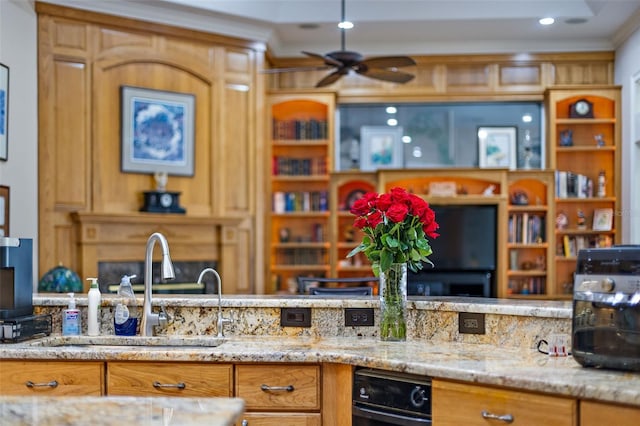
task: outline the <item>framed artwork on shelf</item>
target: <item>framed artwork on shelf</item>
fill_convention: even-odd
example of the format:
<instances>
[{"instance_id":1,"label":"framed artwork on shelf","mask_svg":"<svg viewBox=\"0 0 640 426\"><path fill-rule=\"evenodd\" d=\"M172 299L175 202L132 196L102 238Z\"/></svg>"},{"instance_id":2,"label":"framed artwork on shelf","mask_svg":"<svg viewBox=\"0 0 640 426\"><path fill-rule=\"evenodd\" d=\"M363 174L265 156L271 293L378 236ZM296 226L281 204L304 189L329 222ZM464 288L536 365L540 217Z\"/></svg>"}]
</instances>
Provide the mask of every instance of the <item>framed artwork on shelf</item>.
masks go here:
<instances>
[{"instance_id":1,"label":"framed artwork on shelf","mask_svg":"<svg viewBox=\"0 0 640 426\"><path fill-rule=\"evenodd\" d=\"M403 132L402 127L377 126L362 126L360 134L361 139L360 148L360 169L363 171L373 171L383 168L399 168L403 166L403 149L401 140Z\"/></svg>"},{"instance_id":2,"label":"framed artwork on shelf","mask_svg":"<svg viewBox=\"0 0 640 426\"><path fill-rule=\"evenodd\" d=\"M592 229L595 231L611 231L613 224L613 208L603 208L601 209L595 209L593 215L593 224Z\"/></svg>"},{"instance_id":3,"label":"framed artwork on shelf","mask_svg":"<svg viewBox=\"0 0 640 426\"><path fill-rule=\"evenodd\" d=\"M9 211L10 213L9 204L9 187L5 186L0 186L0 237L5 237L9 236Z\"/></svg>"},{"instance_id":4,"label":"framed artwork on shelf","mask_svg":"<svg viewBox=\"0 0 640 426\"><path fill-rule=\"evenodd\" d=\"M194 176L194 151L195 95L125 86L121 86L121 127L122 131L121 150L122 157L121 167L123 172L142 173L152 174L162 172L172 175Z\"/></svg>"},{"instance_id":5,"label":"framed artwork on shelf","mask_svg":"<svg viewBox=\"0 0 640 426\"><path fill-rule=\"evenodd\" d=\"M9 68L3 64L0 63L0 160L6 161L8 157L8 124L9 102Z\"/></svg>"},{"instance_id":6,"label":"framed artwork on shelf","mask_svg":"<svg viewBox=\"0 0 640 426\"><path fill-rule=\"evenodd\" d=\"M478 139L479 168L507 168L513 170L516 168L516 143L517 131L515 126L502 126L498 127L478 127L477 135Z\"/></svg>"}]
</instances>

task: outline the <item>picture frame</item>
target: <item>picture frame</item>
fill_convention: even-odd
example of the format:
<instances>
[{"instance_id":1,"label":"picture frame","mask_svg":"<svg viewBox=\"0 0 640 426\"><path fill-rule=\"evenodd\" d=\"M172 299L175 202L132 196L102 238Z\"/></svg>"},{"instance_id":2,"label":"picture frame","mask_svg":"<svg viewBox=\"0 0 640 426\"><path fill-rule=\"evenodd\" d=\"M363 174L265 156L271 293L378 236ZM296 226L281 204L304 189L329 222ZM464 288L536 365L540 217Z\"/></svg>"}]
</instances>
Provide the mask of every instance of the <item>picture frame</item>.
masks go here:
<instances>
[{"instance_id":1,"label":"picture frame","mask_svg":"<svg viewBox=\"0 0 640 426\"><path fill-rule=\"evenodd\" d=\"M0 237L8 237L10 228L9 229L10 209L10 190L8 186L0 186Z\"/></svg>"},{"instance_id":2,"label":"picture frame","mask_svg":"<svg viewBox=\"0 0 640 426\"><path fill-rule=\"evenodd\" d=\"M592 229L595 231L611 231L613 224L613 208L601 208L599 209L594 209L593 216L593 220Z\"/></svg>"},{"instance_id":3,"label":"picture frame","mask_svg":"<svg viewBox=\"0 0 640 426\"><path fill-rule=\"evenodd\" d=\"M0 62L0 160L7 161L8 157L8 128L9 120L8 122L9 106L9 68Z\"/></svg>"},{"instance_id":4,"label":"picture frame","mask_svg":"<svg viewBox=\"0 0 640 426\"><path fill-rule=\"evenodd\" d=\"M121 86L121 168L123 172L153 174L161 171L171 175L194 176L194 139L195 117L195 95L128 86Z\"/></svg>"},{"instance_id":5,"label":"picture frame","mask_svg":"<svg viewBox=\"0 0 640 426\"><path fill-rule=\"evenodd\" d=\"M517 130L516 126L494 126L490 127L478 126L477 131L478 142L479 164L479 168L506 168L513 170L517 168L516 152Z\"/></svg>"},{"instance_id":6,"label":"picture frame","mask_svg":"<svg viewBox=\"0 0 640 426\"><path fill-rule=\"evenodd\" d=\"M373 171L380 169L401 168L403 165L403 149L401 140L403 132L402 127L379 126L362 126L360 133L361 142L360 145L360 171Z\"/></svg>"}]
</instances>

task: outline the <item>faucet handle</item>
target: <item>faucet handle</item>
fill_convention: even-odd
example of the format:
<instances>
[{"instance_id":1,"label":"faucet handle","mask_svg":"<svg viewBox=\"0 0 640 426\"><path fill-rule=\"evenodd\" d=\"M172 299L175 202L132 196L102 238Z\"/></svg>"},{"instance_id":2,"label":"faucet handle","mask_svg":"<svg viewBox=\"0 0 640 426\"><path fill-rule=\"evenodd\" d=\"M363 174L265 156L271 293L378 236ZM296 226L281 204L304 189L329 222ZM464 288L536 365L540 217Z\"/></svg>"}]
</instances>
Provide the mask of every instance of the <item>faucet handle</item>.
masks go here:
<instances>
[{"instance_id":1,"label":"faucet handle","mask_svg":"<svg viewBox=\"0 0 640 426\"><path fill-rule=\"evenodd\" d=\"M159 326L162 328L166 328L169 324L173 322L173 317L170 316L165 309L164 304L160 304L160 308L161 312L158 315Z\"/></svg>"},{"instance_id":2,"label":"faucet handle","mask_svg":"<svg viewBox=\"0 0 640 426\"><path fill-rule=\"evenodd\" d=\"M224 337L224 325L227 324L233 324L234 320L234 315L233 311L231 312L230 313L230 317L224 317L221 312L218 317L217 326L217 336L220 337Z\"/></svg>"}]
</instances>

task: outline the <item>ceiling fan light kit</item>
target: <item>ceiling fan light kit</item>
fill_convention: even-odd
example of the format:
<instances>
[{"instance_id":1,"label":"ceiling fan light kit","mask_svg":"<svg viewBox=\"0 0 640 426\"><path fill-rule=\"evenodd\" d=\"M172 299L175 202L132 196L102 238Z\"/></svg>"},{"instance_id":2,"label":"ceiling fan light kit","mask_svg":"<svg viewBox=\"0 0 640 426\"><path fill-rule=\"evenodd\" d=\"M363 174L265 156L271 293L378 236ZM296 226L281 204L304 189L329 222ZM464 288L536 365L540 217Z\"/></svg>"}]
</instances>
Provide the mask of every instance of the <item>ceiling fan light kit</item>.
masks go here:
<instances>
[{"instance_id":1,"label":"ceiling fan light kit","mask_svg":"<svg viewBox=\"0 0 640 426\"><path fill-rule=\"evenodd\" d=\"M315 87L319 88L333 84L342 77L352 72L366 77L384 81L403 84L413 79L413 75L398 69L404 67L416 65L415 60L407 56L388 56L365 59L360 53L346 50L345 33L345 28L340 26L341 34L341 50L328 53L324 55L306 51L301 52L306 55L323 61L325 66L319 67L285 68L268 70L269 73L316 70L336 68L319 81ZM346 22L345 15L345 0L341 0L342 16L341 23Z\"/></svg>"}]
</instances>

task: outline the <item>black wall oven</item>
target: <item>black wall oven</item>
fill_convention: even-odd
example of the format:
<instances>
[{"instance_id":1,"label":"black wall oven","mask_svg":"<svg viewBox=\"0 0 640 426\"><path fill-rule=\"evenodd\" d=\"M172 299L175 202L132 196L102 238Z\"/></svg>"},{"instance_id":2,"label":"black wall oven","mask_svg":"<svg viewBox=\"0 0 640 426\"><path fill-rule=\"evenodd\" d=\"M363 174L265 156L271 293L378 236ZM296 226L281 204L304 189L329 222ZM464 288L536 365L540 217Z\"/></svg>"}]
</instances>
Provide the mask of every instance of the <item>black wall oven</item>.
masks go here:
<instances>
[{"instance_id":1,"label":"black wall oven","mask_svg":"<svg viewBox=\"0 0 640 426\"><path fill-rule=\"evenodd\" d=\"M429 377L365 368L361 368L354 371L354 376L352 414L352 426L406 426L431 425L431 381Z\"/></svg>"}]
</instances>

